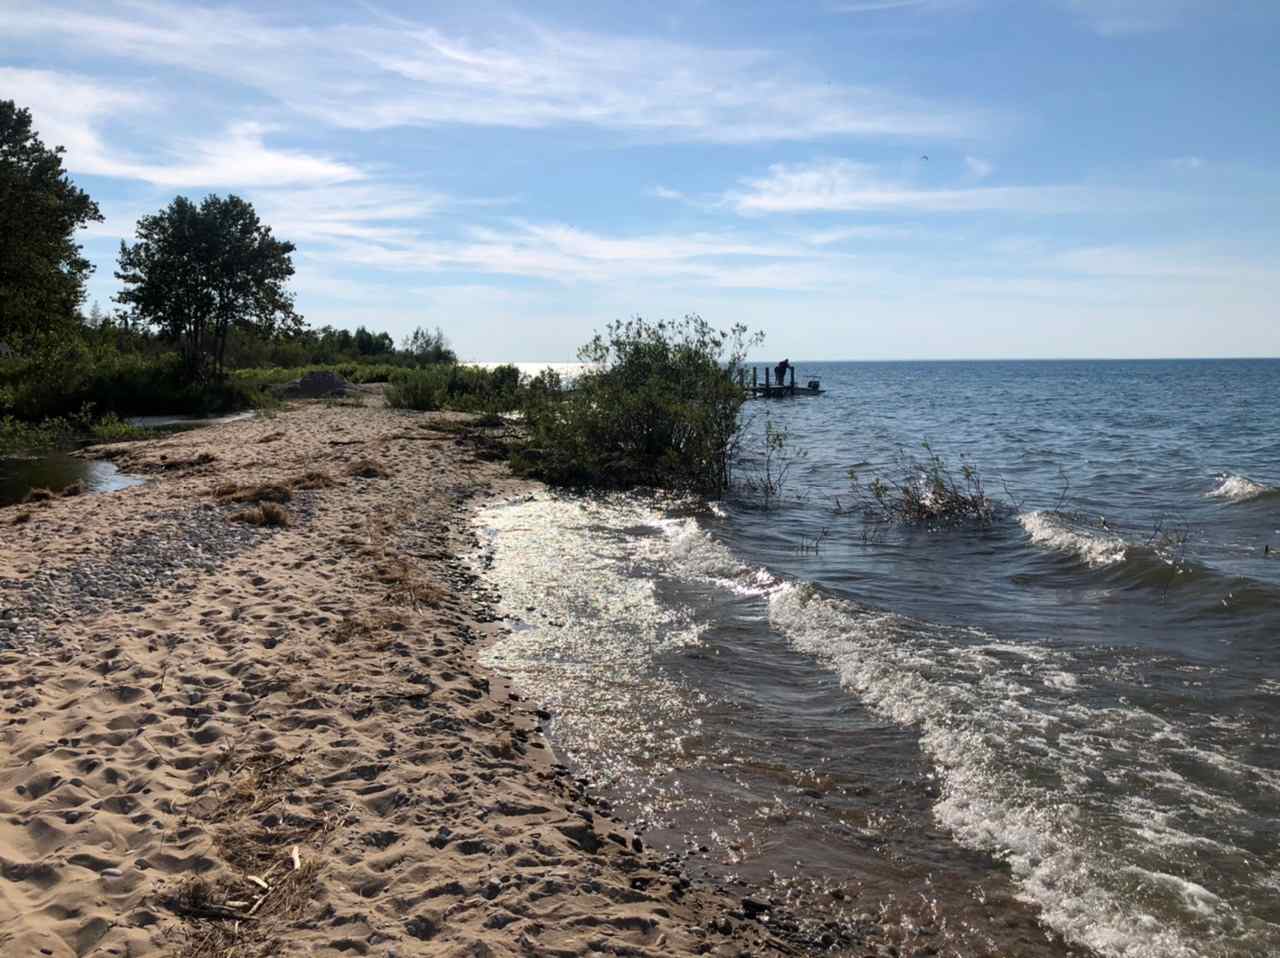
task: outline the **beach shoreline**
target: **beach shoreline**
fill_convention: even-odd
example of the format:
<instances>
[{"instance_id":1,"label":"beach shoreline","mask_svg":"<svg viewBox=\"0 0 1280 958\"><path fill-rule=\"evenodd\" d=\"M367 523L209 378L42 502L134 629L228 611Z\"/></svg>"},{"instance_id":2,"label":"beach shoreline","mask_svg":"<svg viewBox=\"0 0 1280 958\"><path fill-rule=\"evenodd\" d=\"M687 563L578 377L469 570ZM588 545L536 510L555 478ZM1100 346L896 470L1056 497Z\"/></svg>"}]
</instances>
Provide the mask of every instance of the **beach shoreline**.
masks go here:
<instances>
[{"instance_id":1,"label":"beach shoreline","mask_svg":"<svg viewBox=\"0 0 1280 958\"><path fill-rule=\"evenodd\" d=\"M423 955L738 954L876 953L874 944L841 930L805 933L768 905L688 882L674 862L646 847L555 758L541 733L539 710L477 664L476 649L498 634L491 601L466 559L476 546L470 520L475 505L529 488L458 435L456 415L407 413L347 401L293 404L277 415L91 451L150 481L118 492L0 509L0 683L6 690L0 733L0 952L17 955Z\"/></svg>"}]
</instances>

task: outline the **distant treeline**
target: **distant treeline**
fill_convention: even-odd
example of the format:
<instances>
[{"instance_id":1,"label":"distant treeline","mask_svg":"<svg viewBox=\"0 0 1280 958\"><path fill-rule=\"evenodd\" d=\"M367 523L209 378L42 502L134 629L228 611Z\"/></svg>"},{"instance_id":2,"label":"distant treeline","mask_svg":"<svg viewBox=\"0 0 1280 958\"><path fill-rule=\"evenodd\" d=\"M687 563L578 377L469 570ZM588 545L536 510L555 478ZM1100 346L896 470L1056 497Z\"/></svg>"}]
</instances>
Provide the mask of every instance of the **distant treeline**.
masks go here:
<instances>
[{"instance_id":1,"label":"distant treeline","mask_svg":"<svg viewBox=\"0 0 1280 958\"><path fill-rule=\"evenodd\" d=\"M122 285L110 313L97 304L85 310L85 284L93 269L76 238L81 228L104 219L92 198L72 181L62 166L62 147L47 147L36 134L31 113L12 101L0 100L0 428L17 435L16 424L47 421L90 423L106 415L216 412L264 401L259 384L272 376L236 376L238 370L374 364L384 370L454 363L457 359L442 331L420 328L398 344L388 332L368 329L309 328L292 306L293 243L275 238L247 201L235 196L209 196L197 203L179 195L166 208L138 220L135 243L121 242L115 275Z\"/></svg>"},{"instance_id":2,"label":"distant treeline","mask_svg":"<svg viewBox=\"0 0 1280 958\"><path fill-rule=\"evenodd\" d=\"M114 276L122 283L111 314L96 304L85 312L85 282L93 269L76 239L81 228L103 219L95 202L70 180L62 165L62 147L46 148L34 131L31 113L0 99L0 450L66 441L69 435L122 438L130 428L117 417L150 413L205 413L279 402L270 387L313 367L333 368L355 382L388 381L387 404L413 410L455 409L481 413L481 422L502 425L502 412L520 411L519 427L496 442L518 471L561 485L623 487L641 485L720 495L728 486L744 393L736 378L747 349L760 341L741 326L719 331L695 315L673 322L633 320L611 324L578 353L591 367L569 386L550 370L526 382L512 365L489 370L460 366L441 329L418 329L398 345L386 331L309 328L294 308L292 242L276 238L248 202L236 196L209 195L198 203L180 195L162 210L137 220L134 243L121 242Z\"/></svg>"}]
</instances>

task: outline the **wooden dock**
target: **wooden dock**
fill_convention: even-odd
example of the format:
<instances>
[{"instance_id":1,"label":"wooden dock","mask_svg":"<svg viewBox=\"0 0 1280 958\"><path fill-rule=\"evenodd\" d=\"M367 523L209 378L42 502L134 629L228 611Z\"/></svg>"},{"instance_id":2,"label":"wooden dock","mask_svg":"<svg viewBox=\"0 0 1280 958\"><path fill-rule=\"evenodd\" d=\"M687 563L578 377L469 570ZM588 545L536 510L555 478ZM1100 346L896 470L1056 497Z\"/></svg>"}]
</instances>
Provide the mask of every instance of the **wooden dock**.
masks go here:
<instances>
[{"instance_id":1,"label":"wooden dock","mask_svg":"<svg viewBox=\"0 0 1280 958\"><path fill-rule=\"evenodd\" d=\"M746 382L746 368L740 369L740 383L749 398L777 399L820 395L825 391L821 389L819 380L811 378L803 385L797 385L795 366L789 366L789 381L770 381L774 370L768 366L764 367L763 385L760 381L759 369L753 365L751 369L751 383Z\"/></svg>"}]
</instances>

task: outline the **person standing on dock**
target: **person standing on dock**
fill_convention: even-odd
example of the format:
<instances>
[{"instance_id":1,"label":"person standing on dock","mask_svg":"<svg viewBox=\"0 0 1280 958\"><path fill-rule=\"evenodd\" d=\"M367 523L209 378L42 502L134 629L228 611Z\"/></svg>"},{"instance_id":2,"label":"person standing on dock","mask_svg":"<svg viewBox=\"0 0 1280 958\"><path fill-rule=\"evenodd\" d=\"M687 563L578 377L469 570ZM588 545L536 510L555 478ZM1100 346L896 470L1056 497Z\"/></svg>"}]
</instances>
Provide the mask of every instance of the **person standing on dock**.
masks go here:
<instances>
[{"instance_id":1,"label":"person standing on dock","mask_svg":"<svg viewBox=\"0 0 1280 958\"><path fill-rule=\"evenodd\" d=\"M780 386L785 384L785 379L787 371L790 367L789 359L784 359L775 367L775 371L776 384Z\"/></svg>"}]
</instances>

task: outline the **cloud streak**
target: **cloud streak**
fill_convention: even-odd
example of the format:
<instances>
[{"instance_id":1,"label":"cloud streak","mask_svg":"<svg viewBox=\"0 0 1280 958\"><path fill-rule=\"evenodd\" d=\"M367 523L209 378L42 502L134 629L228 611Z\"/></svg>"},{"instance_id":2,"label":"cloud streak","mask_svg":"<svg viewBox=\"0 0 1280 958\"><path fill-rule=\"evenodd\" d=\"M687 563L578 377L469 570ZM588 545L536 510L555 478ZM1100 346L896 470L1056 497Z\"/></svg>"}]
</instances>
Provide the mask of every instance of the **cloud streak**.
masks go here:
<instances>
[{"instance_id":1,"label":"cloud streak","mask_svg":"<svg viewBox=\"0 0 1280 958\"><path fill-rule=\"evenodd\" d=\"M986 211L1029 213L1056 213L1080 211L1097 204L1095 196L1088 188L1073 186L926 188L883 178L876 167L842 158L805 164L773 164L765 176L744 179L740 189L727 193L723 201L741 214L853 212L966 213Z\"/></svg>"},{"instance_id":2,"label":"cloud streak","mask_svg":"<svg viewBox=\"0 0 1280 958\"><path fill-rule=\"evenodd\" d=\"M48 144L65 146L67 167L77 173L136 180L167 188L269 186L336 183L362 179L366 175L355 166L324 157L268 146L265 140L271 128L252 122L232 123L218 135L205 138L179 138L149 157L116 147L102 131L109 119L159 113L166 104L159 96L101 82L85 76L44 70L0 68L0 88L32 110L38 132Z\"/></svg>"},{"instance_id":3,"label":"cloud streak","mask_svg":"<svg viewBox=\"0 0 1280 958\"><path fill-rule=\"evenodd\" d=\"M1200 5L1200 0L1061 0L1063 6L1095 32L1105 37L1113 37L1162 31L1176 26Z\"/></svg>"},{"instance_id":4,"label":"cloud streak","mask_svg":"<svg viewBox=\"0 0 1280 958\"><path fill-rule=\"evenodd\" d=\"M152 2L0 13L0 24L12 37L45 43L54 41L83 52L196 71L250 87L284 105L339 128L369 130L405 126L451 125L526 129L577 126L673 140L732 143L797 140L840 136L960 138L977 135L989 122L982 110L900 94L888 88L831 83L798 69L766 50L715 48L668 40L554 29L518 19L484 34L450 33L412 21L377 19L323 26L269 20L244 11Z\"/></svg>"}]
</instances>

